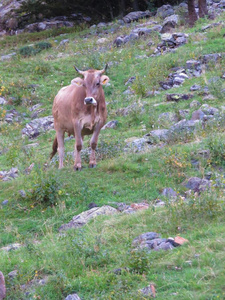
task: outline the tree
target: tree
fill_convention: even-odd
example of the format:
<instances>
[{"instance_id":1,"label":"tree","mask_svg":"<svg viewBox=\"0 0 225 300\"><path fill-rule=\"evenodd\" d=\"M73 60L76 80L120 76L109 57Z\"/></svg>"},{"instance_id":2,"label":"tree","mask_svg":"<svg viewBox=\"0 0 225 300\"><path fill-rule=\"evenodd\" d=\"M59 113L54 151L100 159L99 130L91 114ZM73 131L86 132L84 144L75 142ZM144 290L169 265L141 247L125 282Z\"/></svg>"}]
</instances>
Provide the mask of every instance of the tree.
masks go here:
<instances>
[{"instance_id":1,"label":"tree","mask_svg":"<svg viewBox=\"0 0 225 300\"><path fill-rule=\"evenodd\" d=\"M198 18L198 16L195 9L195 1L193 0L188 0L188 9L189 21L189 25L192 26L194 25ZM208 14L207 4L206 0L198 0L199 13L199 17L201 18L207 16Z\"/></svg>"}]
</instances>

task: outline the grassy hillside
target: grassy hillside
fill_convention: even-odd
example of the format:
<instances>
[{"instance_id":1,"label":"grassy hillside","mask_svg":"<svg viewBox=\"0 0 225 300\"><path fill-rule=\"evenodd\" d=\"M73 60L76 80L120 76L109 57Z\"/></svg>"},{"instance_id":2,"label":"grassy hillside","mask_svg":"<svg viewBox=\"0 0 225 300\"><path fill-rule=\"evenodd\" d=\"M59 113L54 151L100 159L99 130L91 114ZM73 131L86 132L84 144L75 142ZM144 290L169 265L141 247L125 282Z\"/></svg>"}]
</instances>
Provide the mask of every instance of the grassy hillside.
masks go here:
<instances>
[{"instance_id":1,"label":"grassy hillside","mask_svg":"<svg viewBox=\"0 0 225 300\"><path fill-rule=\"evenodd\" d=\"M0 171L8 171L13 167L18 168L18 176L14 179L0 182L0 269L4 273L7 287L7 299L64 299L68 294L77 293L81 299L148 299L139 290L152 283L156 289L157 299L224 299L225 266L224 205L224 183L225 133L224 97L225 79L221 79L225 69L225 58L207 65L200 77L189 77L183 84L166 91L160 89L159 81L165 81L175 67L184 67L187 60L198 59L205 54L225 52L225 29L222 23L203 32L202 27L207 24L224 21L224 14L215 21L200 20L192 30L183 26L175 30L189 34L188 42L175 50L159 56L152 56L161 36L155 32L117 48L112 44L117 36L129 34L130 30L140 25L145 26L146 19L121 28L117 22L111 26L91 29L81 28L64 29L0 38L0 55L16 52L11 60L0 61L0 96L8 101L0 107ZM83 152L83 172L74 172L71 153L74 148L74 139L67 139L65 143L65 169L58 170L58 158L48 161L55 134L54 130L50 130L32 139L22 136L21 131L32 119L32 106L41 104L37 118L51 115L53 99L61 87L69 84L76 75L73 65L81 69L91 68L102 69L107 61L110 67L106 74L110 77L110 85L104 88L108 112L108 120L118 120L116 129L106 129L100 133L98 149L98 164L96 169L88 169L88 152ZM170 136L167 142L154 141L139 152L129 150L129 142L142 137L154 129L168 129L172 125L170 119L160 123L159 116L163 113L176 113L181 121L180 110L187 110L186 119L190 120L193 112L204 104L218 109L220 115L199 126L190 134L179 133ZM130 214L121 213L111 216L100 216L81 228L58 233L60 225L70 222L72 217L88 209L92 202L99 206L106 205L117 207L116 203L148 203L150 208ZM163 238L179 235L189 240L187 244L169 251L132 251L132 240L139 235L150 231L158 232ZM182 183L192 177L204 178L210 176L210 188L200 193L190 192ZM166 93L190 93L190 87L195 84L208 87L208 99L203 90L192 92L193 98L186 100L166 102ZM162 191L169 186L179 195L173 201L162 195ZM14 108L18 114L11 123L5 122L5 116ZM6 251L1 248L17 242L22 246L16 250ZM125 93L128 87L125 83L133 76L137 77L130 87L132 93ZM155 207L158 198L164 201L164 207ZM89 140L86 136L84 143L84 149L89 148ZM16 276L7 275L13 270L17 270ZM98 41L101 37L108 38L102 44ZM194 100L198 101L197 106L191 104ZM160 91L152 96L151 91ZM46 43L50 43L52 47L47 48ZM208 155L201 155L204 149ZM65 39L70 40L60 44ZM149 46L150 39L153 44Z\"/></svg>"}]
</instances>

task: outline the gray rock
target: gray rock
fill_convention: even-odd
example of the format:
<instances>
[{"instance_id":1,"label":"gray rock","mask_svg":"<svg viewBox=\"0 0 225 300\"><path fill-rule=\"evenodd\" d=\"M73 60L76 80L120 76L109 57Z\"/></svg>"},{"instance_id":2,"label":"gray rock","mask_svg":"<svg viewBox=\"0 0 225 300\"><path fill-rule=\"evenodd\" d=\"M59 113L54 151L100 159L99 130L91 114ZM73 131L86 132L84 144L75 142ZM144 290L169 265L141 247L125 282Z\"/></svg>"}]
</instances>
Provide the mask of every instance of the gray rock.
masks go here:
<instances>
[{"instance_id":1,"label":"gray rock","mask_svg":"<svg viewBox=\"0 0 225 300\"><path fill-rule=\"evenodd\" d=\"M116 38L113 43L115 44L113 45L117 45L115 46L120 47L123 43L124 45L124 38L119 36L119 37Z\"/></svg>"},{"instance_id":2,"label":"gray rock","mask_svg":"<svg viewBox=\"0 0 225 300\"><path fill-rule=\"evenodd\" d=\"M215 115L219 113L219 109L212 107L207 104L203 104L201 107L201 110L207 115Z\"/></svg>"},{"instance_id":3,"label":"gray rock","mask_svg":"<svg viewBox=\"0 0 225 300\"><path fill-rule=\"evenodd\" d=\"M202 104L198 101L196 100L193 100L190 104L190 108L192 108L200 106Z\"/></svg>"},{"instance_id":4,"label":"gray rock","mask_svg":"<svg viewBox=\"0 0 225 300\"><path fill-rule=\"evenodd\" d=\"M192 114L191 120L193 121L200 120L204 120L205 114L201 109L194 111Z\"/></svg>"},{"instance_id":5,"label":"gray rock","mask_svg":"<svg viewBox=\"0 0 225 300\"><path fill-rule=\"evenodd\" d=\"M171 132L169 133L180 132L178 133L184 132L182 133L186 132L188 133L189 132L193 132L196 127L197 124L199 124L199 121L187 120L183 119L185 120L182 120L170 127L169 131Z\"/></svg>"},{"instance_id":6,"label":"gray rock","mask_svg":"<svg viewBox=\"0 0 225 300\"><path fill-rule=\"evenodd\" d=\"M138 11L132 12L123 17L123 21L126 23L130 23L134 21L136 21L142 18L146 18L152 16L152 13L148 10L146 11Z\"/></svg>"},{"instance_id":7,"label":"gray rock","mask_svg":"<svg viewBox=\"0 0 225 300\"><path fill-rule=\"evenodd\" d=\"M186 119L189 114L190 110L188 109L184 109L186 110L179 110L179 115L181 118L185 118Z\"/></svg>"},{"instance_id":8,"label":"gray rock","mask_svg":"<svg viewBox=\"0 0 225 300\"><path fill-rule=\"evenodd\" d=\"M210 181L205 179L202 179L198 177L192 177L190 178L182 184L185 186L185 187L189 189L195 191L193 192L198 192L203 191L210 187Z\"/></svg>"},{"instance_id":9,"label":"gray rock","mask_svg":"<svg viewBox=\"0 0 225 300\"><path fill-rule=\"evenodd\" d=\"M179 119L178 118L176 113L170 112L164 112L166 113L161 113L158 118L158 122L161 124L169 123L172 124L178 122Z\"/></svg>"},{"instance_id":10,"label":"gray rock","mask_svg":"<svg viewBox=\"0 0 225 300\"><path fill-rule=\"evenodd\" d=\"M186 62L186 69L192 70L201 71L201 61L193 60L189 60L187 61Z\"/></svg>"},{"instance_id":11,"label":"gray rock","mask_svg":"<svg viewBox=\"0 0 225 300\"><path fill-rule=\"evenodd\" d=\"M5 98L4 97L0 97L0 105L4 105L8 103L7 102Z\"/></svg>"},{"instance_id":12,"label":"gray rock","mask_svg":"<svg viewBox=\"0 0 225 300\"><path fill-rule=\"evenodd\" d=\"M170 32L172 28L173 29L178 26L179 18L179 16L177 15L171 15L167 17L164 21L162 25L163 25L161 30L161 34L162 33Z\"/></svg>"},{"instance_id":13,"label":"gray rock","mask_svg":"<svg viewBox=\"0 0 225 300\"><path fill-rule=\"evenodd\" d=\"M150 141L152 143L157 142L157 140L165 142L168 141L169 135L169 130L167 129L156 129L158 130L154 130L144 136L149 137L150 137ZM152 136L153 138L152 140L151 138Z\"/></svg>"},{"instance_id":14,"label":"gray rock","mask_svg":"<svg viewBox=\"0 0 225 300\"><path fill-rule=\"evenodd\" d=\"M69 39L63 39L59 44L59 46L64 46L69 43Z\"/></svg>"},{"instance_id":15,"label":"gray rock","mask_svg":"<svg viewBox=\"0 0 225 300\"><path fill-rule=\"evenodd\" d=\"M177 197L177 192L173 190L173 189L169 187L170 188L165 188L162 192L162 196L164 196L170 199L176 199Z\"/></svg>"},{"instance_id":16,"label":"gray rock","mask_svg":"<svg viewBox=\"0 0 225 300\"><path fill-rule=\"evenodd\" d=\"M81 300L79 296L76 294L72 294L68 295L65 299L66 300Z\"/></svg>"},{"instance_id":17,"label":"gray rock","mask_svg":"<svg viewBox=\"0 0 225 300\"><path fill-rule=\"evenodd\" d=\"M157 10L156 16L159 17L163 18L163 19L169 16L174 14L174 10L172 6L170 5L164 5L159 8Z\"/></svg>"},{"instance_id":18,"label":"gray rock","mask_svg":"<svg viewBox=\"0 0 225 300\"><path fill-rule=\"evenodd\" d=\"M133 83L135 81L136 77L137 76L133 76L131 77L125 82L125 86L126 86Z\"/></svg>"},{"instance_id":19,"label":"gray rock","mask_svg":"<svg viewBox=\"0 0 225 300\"><path fill-rule=\"evenodd\" d=\"M195 85L191 86L190 91L194 91L201 90L202 87L200 85L194 84Z\"/></svg>"},{"instance_id":20,"label":"gray rock","mask_svg":"<svg viewBox=\"0 0 225 300\"><path fill-rule=\"evenodd\" d=\"M41 134L41 133L54 129L53 121L54 123L54 121L52 116L45 116L47 117L38 118L31 121L30 123L26 124L25 128L22 129L22 135L26 135L30 138L34 138Z\"/></svg>"},{"instance_id":21,"label":"gray rock","mask_svg":"<svg viewBox=\"0 0 225 300\"><path fill-rule=\"evenodd\" d=\"M18 273L18 270L14 270L9 273L8 274L8 275L10 279L15 279L13 278L17 277Z\"/></svg>"},{"instance_id":22,"label":"gray rock","mask_svg":"<svg viewBox=\"0 0 225 300\"><path fill-rule=\"evenodd\" d=\"M152 285L147 285L149 286L145 287L144 288L139 290L139 293L143 294L144 296L149 298L153 297L154 299L155 295L154 286Z\"/></svg>"},{"instance_id":23,"label":"gray rock","mask_svg":"<svg viewBox=\"0 0 225 300\"><path fill-rule=\"evenodd\" d=\"M23 190L19 190L19 193L22 198L25 198L26 196L26 192Z\"/></svg>"},{"instance_id":24,"label":"gray rock","mask_svg":"<svg viewBox=\"0 0 225 300\"><path fill-rule=\"evenodd\" d=\"M102 127L102 130L109 128L114 129L117 127L118 123L118 121L117 120L114 120L110 121Z\"/></svg>"},{"instance_id":25,"label":"gray rock","mask_svg":"<svg viewBox=\"0 0 225 300\"><path fill-rule=\"evenodd\" d=\"M89 210L85 211L78 215L73 217L72 221L66 224L64 224L59 228L60 232L62 230L66 230L72 228L78 228L83 226L92 219L93 219L100 215L111 215L117 213L117 210L111 206L105 205L101 207L95 207Z\"/></svg>"},{"instance_id":26,"label":"gray rock","mask_svg":"<svg viewBox=\"0 0 225 300\"><path fill-rule=\"evenodd\" d=\"M150 148L151 146L149 144L149 140L145 137L141 138L139 138L135 139L127 144L124 149L125 152L129 151L132 152L136 153L143 152Z\"/></svg>"},{"instance_id":27,"label":"gray rock","mask_svg":"<svg viewBox=\"0 0 225 300\"><path fill-rule=\"evenodd\" d=\"M5 116L5 121L8 123L16 122L20 122L22 118L21 114L19 113L14 109L7 111L6 115Z\"/></svg>"},{"instance_id":28,"label":"gray rock","mask_svg":"<svg viewBox=\"0 0 225 300\"><path fill-rule=\"evenodd\" d=\"M214 54L209 54L201 56L201 58L200 58L202 62L202 63L207 64L210 62L215 63L220 59L225 57L225 53L212 53Z\"/></svg>"},{"instance_id":29,"label":"gray rock","mask_svg":"<svg viewBox=\"0 0 225 300\"><path fill-rule=\"evenodd\" d=\"M14 179L18 176L18 169L13 167L14 168L12 168L8 171L0 171L0 179L3 181L8 181Z\"/></svg>"},{"instance_id":30,"label":"gray rock","mask_svg":"<svg viewBox=\"0 0 225 300\"><path fill-rule=\"evenodd\" d=\"M22 245L18 243L14 243L12 244L11 244L7 246L0 248L0 250L6 251L9 252L10 251L20 249L18 248L22 247Z\"/></svg>"},{"instance_id":31,"label":"gray rock","mask_svg":"<svg viewBox=\"0 0 225 300\"><path fill-rule=\"evenodd\" d=\"M155 251L164 250L171 250L175 247L169 242L168 242L164 241L166 242L161 242L158 246L154 248Z\"/></svg>"},{"instance_id":32,"label":"gray rock","mask_svg":"<svg viewBox=\"0 0 225 300\"><path fill-rule=\"evenodd\" d=\"M12 57L16 55L16 52L14 52L6 55L2 55L1 58L2 61L6 61L12 59Z\"/></svg>"},{"instance_id":33,"label":"gray rock","mask_svg":"<svg viewBox=\"0 0 225 300\"><path fill-rule=\"evenodd\" d=\"M149 241L157 239L157 240L160 239L160 235L158 233L154 232L149 232L142 234L135 238L132 242L132 246L136 246L135 247L139 245L143 242Z\"/></svg>"}]
</instances>

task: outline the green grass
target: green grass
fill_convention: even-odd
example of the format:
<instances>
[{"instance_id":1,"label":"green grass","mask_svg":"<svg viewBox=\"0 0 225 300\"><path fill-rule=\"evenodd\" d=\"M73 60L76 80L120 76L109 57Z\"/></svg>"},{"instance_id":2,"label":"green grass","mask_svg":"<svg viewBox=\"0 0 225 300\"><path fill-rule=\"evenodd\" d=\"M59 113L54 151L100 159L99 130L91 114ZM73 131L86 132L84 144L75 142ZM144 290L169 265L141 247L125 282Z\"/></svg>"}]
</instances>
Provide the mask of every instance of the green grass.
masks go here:
<instances>
[{"instance_id":1,"label":"green grass","mask_svg":"<svg viewBox=\"0 0 225 300\"><path fill-rule=\"evenodd\" d=\"M159 57L135 58L136 55L149 55L154 51L147 46L147 38L115 49L111 44L117 35L128 33L128 28L123 28L114 35L107 35L108 40L105 46L96 45L98 37L93 30L89 36L89 29L77 28L63 29L1 38L0 54L18 52L12 60L0 62L0 95L8 99L8 104L0 108L0 170L8 170L13 166L18 168L19 174L17 179L0 183L0 248L16 242L23 245L20 249L8 252L0 251L0 270L4 273L7 286L7 299L64 299L67 295L75 292L83 299L146 299L137 291L152 282L156 286L157 299L224 299L224 293L224 180L224 114L219 121L210 122L205 128L200 128L190 137L179 137L160 147L154 147L143 153L128 153L123 150L127 139L134 137L140 138L153 129L164 128L169 124L159 125L158 116L164 112L178 112L182 109L190 109L189 120L195 108L190 108L190 103L194 100L219 108L224 104L220 91L225 86L222 80L216 85L208 84L215 100L204 101L202 94L195 92L192 100L165 104L166 93L189 93L193 84L207 85L211 77L221 76L224 69L224 60L219 61L216 67L210 66L201 77L188 79L181 87L165 91L154 97L145 97L145 92L159 88L159 81L166 79L172 67L183 66L188 59L197 59L204 54L222 52L225 45L223 28L212 28L204 35L208 40L201 39L201 28L209 20L200 20L192 30L183 27L179 29L189 34L189 42L174 53L169 53ZM44 110L39 117L50 115L54 97L61 87L69 84L76 75L73 64L82 70L89 67L102 68L106 62L111 62L107 74L110 78L110 85L105 90L108 112L108 120L118 120L118 128L102 131L99 138L98 165L96 169L88 169L88 157L84 156L82 172L73 172L73 160L68 154L65 158L65 169L58 170L58 156L50 163L48 159L55 133L50 131L32 140L21 137L21 130L31 119L30 107L39 102ZM61 225L70 221L72 217L88 209L89 204L93 202L100 206L107 204L116 207L116 203L121 202L129 204L148 201L150 209L127 215L120 213L110 217L101 216L79 229L72 229L62 234L58 230ZM138 235L149 231L158 232L164 237L180 235L188 239L189 243L169 252L132 252L132 240ZM210 171L212 189L198 196L191 194L186 202L182 200L186 190L181 182L192 176L204 177ZM22 57L19 53L19 48L41 42L51 43L53 47L42 51L31 57ZM3 120L7 110L15 109L22 115L21 122L6 124ZM165 187L171 187L179 193L177 201L171 203L160 195ZM130 87L135 93L130 96L122 94L127 88L124 84L132 75L138 78ZM152 205L156 199L161 199L166 202L165 208L156 208ZM66 153L74 150L74 139L65 143ZM126 117L118 113L119 109L134 106ZM198 152L204 149L210 149L209 157L201 157ZM19 271L16 278L10 279L7 274L15 269ZM63 47L58 47L59 42L67 37L71 41ZM45 285L37 285L37 279L49 278ZM23 171L33 163L34 167L29 176ZM37 147L26 150L25 146L33 142L38 143ZM114 274L113 269L122 268L121 275ZM89 139L85 137L84 148L89 147ZM158 34L151 37L157 44L159 40ZM7 199L9 203L3 207L2 201ZM20 193L22 189L27 195L23 198ZM27 291L20 288L27 283ZM198 166L192 163L197 160Z\"/></svg>"}]
</instances>

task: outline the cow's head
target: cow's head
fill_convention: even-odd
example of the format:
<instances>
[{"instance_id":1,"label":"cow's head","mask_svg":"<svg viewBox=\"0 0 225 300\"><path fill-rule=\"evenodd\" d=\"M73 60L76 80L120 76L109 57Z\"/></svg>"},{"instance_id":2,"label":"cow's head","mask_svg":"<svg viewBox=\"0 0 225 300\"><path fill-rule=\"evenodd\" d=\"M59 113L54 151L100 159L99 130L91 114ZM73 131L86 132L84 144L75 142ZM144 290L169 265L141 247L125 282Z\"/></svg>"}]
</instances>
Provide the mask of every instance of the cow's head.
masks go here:
<instances>
[{"instance_id":1,"label":"cow's head","mask_svg":"<svg viewBox=\"0 0 225 300\"><path fill-rule=\"evenodd\" d=\"M71 81L71 84L77 86L82 87L85 89L86 95L84 99L84 104L87 105L92 105L97 106L97 102L99 98L100 93L102 93L102 85L104 85L108 83L109 79L109 77L102 74L106 71L107 65L106 65L104 69L100 70L95 70L91 69L86 71L81 71L77 68L74 66L77 72L83 76L83 79L79 77L75 78Z\"/></svg>"}]
</instances>

